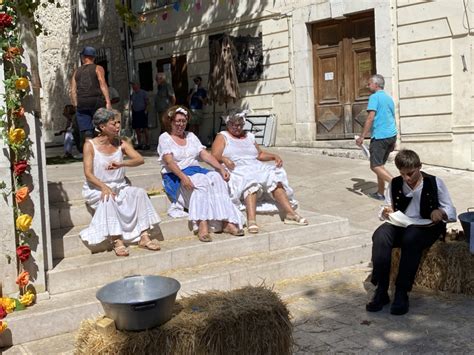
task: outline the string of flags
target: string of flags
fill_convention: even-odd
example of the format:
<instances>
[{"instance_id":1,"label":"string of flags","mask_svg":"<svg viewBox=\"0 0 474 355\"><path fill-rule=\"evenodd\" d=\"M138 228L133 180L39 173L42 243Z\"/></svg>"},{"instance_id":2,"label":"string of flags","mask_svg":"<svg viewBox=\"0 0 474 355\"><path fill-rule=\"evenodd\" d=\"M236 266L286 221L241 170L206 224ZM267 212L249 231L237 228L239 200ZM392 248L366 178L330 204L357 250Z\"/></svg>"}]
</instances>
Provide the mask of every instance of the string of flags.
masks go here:
<instances>
[{"instance_id":1,"label":"string of flags","mask_svg":"<svg viewBox=\"0 0 474 355\"><path fill-rule=\"evenodd\" d=\"M188 12L194 8L196 12L202 11L203 5L203 0L181 0L179 1L175 1L169 4L174 11L174 12L178 12L183 11ZM155 24L160 17L164 21L170 18L172 11L170 11L170 6L166 6L163 12L159 13L152 17L142 14L139 18L141 22L149 21ZM228 3L231 5L235 5L235 0L219 0L217 4L222 5ZM160 1L157 1L157 5L160 6ZM153 10L153 8L146 10Z\"/></svg>"}]
</instances>

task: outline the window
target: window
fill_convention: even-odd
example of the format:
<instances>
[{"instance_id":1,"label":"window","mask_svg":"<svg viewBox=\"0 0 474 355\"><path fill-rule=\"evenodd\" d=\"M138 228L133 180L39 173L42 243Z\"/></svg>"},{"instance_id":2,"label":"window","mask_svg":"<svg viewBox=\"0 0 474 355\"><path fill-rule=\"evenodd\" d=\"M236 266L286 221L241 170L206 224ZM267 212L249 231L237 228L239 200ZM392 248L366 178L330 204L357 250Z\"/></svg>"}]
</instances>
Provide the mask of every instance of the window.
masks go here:
<instances>
[{"instance_id":1,"label":"window","mask_svg":"<svg viewBox=\"0 0 474 355\"><path fill-rule=\"evenodd\" d=\"M88 32L99 29L98 0L71 0L71 16L72 34L76 35L79 34Z\"/></svg>"}]
</instances>

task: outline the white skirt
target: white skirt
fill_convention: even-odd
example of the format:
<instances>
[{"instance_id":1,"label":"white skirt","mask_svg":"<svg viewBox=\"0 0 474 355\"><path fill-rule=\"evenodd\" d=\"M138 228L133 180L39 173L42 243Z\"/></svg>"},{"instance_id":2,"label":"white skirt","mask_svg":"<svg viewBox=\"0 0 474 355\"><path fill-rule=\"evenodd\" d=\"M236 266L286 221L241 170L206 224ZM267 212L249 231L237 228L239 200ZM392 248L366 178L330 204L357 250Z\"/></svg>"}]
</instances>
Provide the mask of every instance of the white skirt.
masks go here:
<instances>
[{"instance_id":1,"label":"white skirt","mask_svg":"<svg viewBox=\"0 0 474 355\"><path fill-rule=\"evenodd\" d=\"M183 210L185 207L188 211L188 220L195 222L205 220L210 222L214 229L218 230L220 221L227 221L235 224L242 228L244 222L242 214L239 211L233 204L230 198L227 185L219 173L212 171L206 174L193 174L190 178L195 188L191 191L187 190L181 186L177 197L177 202L172 204L167 213L172 217L180 217L184 216Z\"/></svg>"},{"instance_id":2,"label":"white skirt","mask_svg":"<svg viewBox=\"0 0 474 355\"><path fill-rule=\"evenodd\" d=\"M100 201L101 191L94 189L89 189L82 194L86 197L87 204L96 209L90 225L85 229L80 232L81 239L92 245L101 243L110 236L122 236L123 240L130 243L139 241L141 232L153 228L153 224L159 223L160 219L155 210L145 190L141 188L124 185L116 193L115 199L111 198L106 201Z\"/></svg>"},{"instance_id":3,"label":"white skirt","mask_svg":"<svg viewBox=\"0 0 474 355\"><path fill-rule=\"evenodd\" d=\"M274 165L256 160L248 164L237 166L231 172L231 177L228 183L229 185L232 202L241 210L245 210L245 198L250 194L257 193L257 212L264 213L271 213L278 212L278 207L271 193L276 189L280 182L288 197L291 206L296 209L298 201L294 199L294 194L293 190L289 185L286 171L282 168L278 168Z\"/></svg>"}]
</instances>

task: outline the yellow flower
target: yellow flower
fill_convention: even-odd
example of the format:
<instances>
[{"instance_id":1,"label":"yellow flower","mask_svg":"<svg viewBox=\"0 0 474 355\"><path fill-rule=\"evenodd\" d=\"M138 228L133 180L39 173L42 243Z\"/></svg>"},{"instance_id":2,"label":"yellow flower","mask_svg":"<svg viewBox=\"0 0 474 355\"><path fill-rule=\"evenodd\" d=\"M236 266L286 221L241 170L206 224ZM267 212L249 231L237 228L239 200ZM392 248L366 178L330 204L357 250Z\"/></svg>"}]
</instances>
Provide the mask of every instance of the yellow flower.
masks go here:
<instances>
[{"instance_id":1,"label":"yellow flower","mask_svg":"<svg viewBox=\"0 0 474 355\"><path fill-rule=\"evenodd\" d=\"M0 321L0 334L7 329L7 323L4 321Z\"/></svg>"},{"instance_id":2,"label":"yellow flower","mask_svg":"<svg viewBox=\"0 0 474 355\"><path fill-rule=\"evenodd\" d=\"M25 306L29 306L33 303L35 295L30 291L27 291L26 293L19 298L20 303Z\"/></svg>"},{"instance_id":3,"label":"yellow flower","mask_svg":"<svg viewBox=\"0 0 474 355\"><path fill-rule=\"evenodd\" d=\"M2 297L1 299L0 297L0 305L3 306L3 307L7 313L9 313L13 312L16 306L16 303L14 299L6 297Z\"/></svg>"},{"instance_id":4,"label":"yellow flower","mask_svg":"<svg viewBox=\"0 0 474 355\"><path fill-rule=\"evenodd\" d=\"M28 231L30 229L32 222L32 218L30 215L26 214L21 214L23 215L18 216L16 220L16 228L24 232Z\"/></svg>"},{"instance_id":5,"label":"yellow flower","mask_svg":"<svg viewBox=\"0 0 474 355\"><path fill-rule=\"evenodd\" d=\"M24 138L25 140L26 135L25 131L21 128L10 128L9 133L9 141L12 143L17 144L23 142Z\"/></svg>"}]
</instances>

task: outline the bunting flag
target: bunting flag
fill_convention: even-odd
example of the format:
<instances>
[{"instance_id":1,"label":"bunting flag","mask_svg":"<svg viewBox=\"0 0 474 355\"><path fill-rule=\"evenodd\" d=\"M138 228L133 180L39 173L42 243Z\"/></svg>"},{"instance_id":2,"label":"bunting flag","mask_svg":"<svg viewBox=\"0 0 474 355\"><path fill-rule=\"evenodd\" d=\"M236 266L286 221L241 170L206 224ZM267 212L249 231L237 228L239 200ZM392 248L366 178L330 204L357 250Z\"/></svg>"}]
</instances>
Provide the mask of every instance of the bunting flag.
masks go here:
<instances>
[{"instance_id":1,"label":"bunting flag","mask_svg":"<svg viewBox=\"0 0 474 355\"><path fill-rule=\"evenodd\" d=\"M178 12L180 8L180 4L179 1L176 1L173 5L174 10Z\"/></svg>"},{"instance_id":2,"label":"bunting flag","mask_svg":"<svg viewBox=\"0 0 474 355\"><path fill-rule=\"evenodd\" d=\"M168 12L166 11L161 15L163 16L161 16L164 21L168 18Z\"/></svg>"},{"instance_id":3,"label":"bunting flag","mask_svg":"<svg viewBox=\"0 0 474 355\"><path fill-rule=\"evenodd\" d=\"M201 8L201 4L200 0L197 0L195 4L196 9L198 12Z\"/></svg>"}]
</instances>

